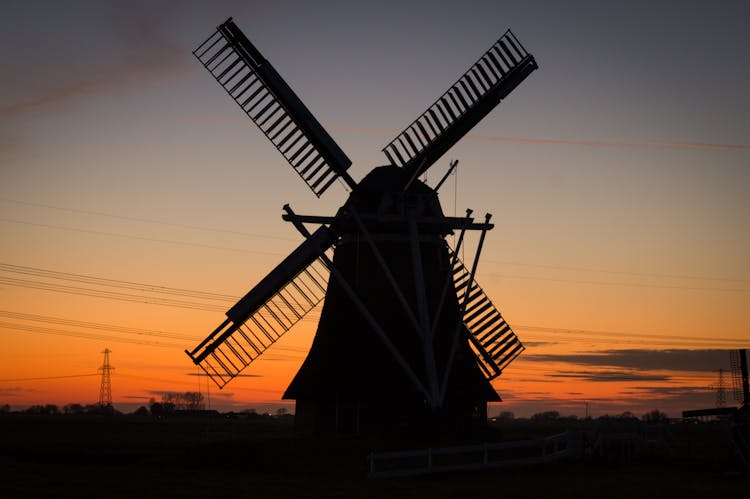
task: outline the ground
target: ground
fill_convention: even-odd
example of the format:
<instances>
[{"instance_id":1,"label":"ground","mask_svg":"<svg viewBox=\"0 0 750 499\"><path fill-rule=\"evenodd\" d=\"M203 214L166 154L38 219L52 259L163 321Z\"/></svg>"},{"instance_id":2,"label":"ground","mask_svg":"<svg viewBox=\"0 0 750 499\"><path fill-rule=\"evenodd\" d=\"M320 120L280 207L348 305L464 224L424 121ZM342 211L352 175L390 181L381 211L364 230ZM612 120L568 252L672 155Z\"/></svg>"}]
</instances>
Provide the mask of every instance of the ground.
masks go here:
<instances>
[{"instance_id":1,"label":"ground","mask_svg":"<svg viewBox=\"0 0 750 499\"><path fill-rule=\"evenodd\" d=\"M531 467L394 479L368 480L367 453L373 450L420 447L431 438L424 435L401 436L397 439L378 437L303 438L293 435L291 419L176 419L156 420L150 417L122 416L111 417L6 415L0 418L0 497L207 497L302 498L307 497L420 498L519 498L734 497L750 497L750 479L733 471L727 441L727 430L723 425L679 425L670 427L674 442L669 455L644 456L634 460L584 461ZM488 437L497 440L522 439L550 435L564 429L558 425L506 422L497 424Z\"/></svg>"}]
</instances>

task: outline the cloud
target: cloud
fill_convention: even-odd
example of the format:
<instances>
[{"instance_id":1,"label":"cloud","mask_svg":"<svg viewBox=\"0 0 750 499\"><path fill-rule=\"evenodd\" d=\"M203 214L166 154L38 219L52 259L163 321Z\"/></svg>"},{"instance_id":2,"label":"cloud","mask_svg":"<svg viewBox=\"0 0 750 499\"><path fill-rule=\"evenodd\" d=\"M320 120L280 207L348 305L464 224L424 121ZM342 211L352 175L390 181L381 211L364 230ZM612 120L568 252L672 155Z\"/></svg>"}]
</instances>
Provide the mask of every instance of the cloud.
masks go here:
<instances>
[{"instance_id":1,"label":"cloud","mask_svg":"<svg viewBox=\"0 0 750 499\"><path fill-rule=\"evenodd\" d=\"M593 382L621 382L644 381L667 381L671 379L669 376L650 374L646 374L629 371L588 371L574 372L571 371L567 372L559 372L546 374L545 376L556 378L561 378L578 379Z\"/></svg>"},{"instance_id":2,"label":"cloud","mask_svg":"<svg viewBox=\"0 0 750 499\"><path fill-rule=\"evenodd\" d=\"M630 390L619 392L626 395L642 395L645 393L662 396L682 396L695 394L712 393L716 393L712 388L705 386L637 386Z\"/></svg>"},{"instance_id":3,"label":"cloud","mask_svg":"<svg viewBox=\"0 0 750 499\"><path fill-rule=\"evenodd\" d=\"M474 134L467 134L465 140L474 141L539 145L558 145L605 148L672 149L703 149L736 150L746 151L750 149L750 145L695 142L640 140L623 141L619 140L580 140L554 139L534 137L514 137ZM329 130L347 133L383 136L397 136L401 130L349 126L340 124L326 124Z\"/></svg>"},{"instance_id":4,"label":"cloud","mask_svg":"<svg viewBox=\"0 0 750 499\"><path fill-rule=\"evenodd\" d=\"M692 142L660 141L645 140L625 141L618 140L600 141L592 141L557 139L506 137L471 134L467 136L467 140L485 141L542 145L565 145L591 147L626 148L659 148L682 149L719 149L742 150L750 150L750 145Z\"/></svg>"},{"instance_id":5,"label":"cloud","mask_svg":"<svg viewBox=\"0 0 750 499\"><path fill-rule=\"evenodd\" d=\"M149 9L123 9L112 6L98 7L93 14L97 20L84 27L75 23L85 23L84 19L75 18L65 31L57 32L57 43L50 44L47 40L38 40L36 44L16 42L26 50L25 57L15 58L9 72L17 78L16 84L9 84L5 91L0 109L0 119L9 120L56 105L72 103L92 95L140 83L149 77L173 73L189 67L187 62L190 51L174 42L168 29L176 4L173 8ZM22 32L15 36L28 37L28 33ZM79 54L85 47L89 50ZM32 80L32 85L23 84Z\"/></svg>"},{"instance_id":6,"label":"cloud","mask_svg":"<svg viewBox=\"0 0 750 499\"><path fill-rule=\"evenodd\" d=\"M548 346L555 345L559 344L559 342L549 341L523 341L523 344L527 347L531 347Z\"/></svg>"},{"instance_id":7,"label":"cloud","mask_svg":"<svg viewBox=\"0 0 750 499\"><path fill-rule=\"evenodd\" d=\"M691 350L681 349L656 350L638 349L626 349L624 350L606 350L601 352L573 354L531 354L523 356L525 361L536 362L563 362L578 365L647 370L659 370L705 372L713 371L719 368L727 368L729 361L728 350L708 349Z\"/></svg>"},{"instance_id":8,"label":"cloud","mask_svg":"<svg viewBox=\"0 0 750 499\"><path fill-rule=\"evenodd\" d=\"M535 383L560 383L564 381L560 380L551 379L533 378L515 378L506 375L503 378L504 381L520 382ZM501 386L499 389L504 391L505 389Z\"/></svg>"},{"instance_id":9,"label":"cloud","mask_svg":"<svg viewBox=\"0 0 750 499\"><path fill-rule=\"evenodd\" d=\"M16 396L23 393L37 391L33 389L25 388L18 386L13 387L0 387L0 396L9 397Z\"/></svg>"}]
</instances>

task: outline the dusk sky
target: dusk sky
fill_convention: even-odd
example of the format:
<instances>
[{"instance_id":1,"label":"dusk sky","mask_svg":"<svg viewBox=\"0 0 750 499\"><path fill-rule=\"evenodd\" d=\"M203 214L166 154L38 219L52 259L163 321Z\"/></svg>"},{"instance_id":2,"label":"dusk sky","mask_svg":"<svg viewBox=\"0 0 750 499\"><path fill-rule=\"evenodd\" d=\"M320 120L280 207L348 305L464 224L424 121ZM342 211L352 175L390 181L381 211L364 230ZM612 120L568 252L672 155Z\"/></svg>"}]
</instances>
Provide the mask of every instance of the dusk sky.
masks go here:
<instances>
[{"instance_id":1,"label":"dusk sky","mask_svg":"<svg viewBox=\"0 0 750 499\"><path fill-rule=\"evenodd\" d=\"M540 65L510 96L427 172L427 184L435 185L454 158L461 164L439 192L446 215L492 212L495 229L488 234L476 278L528 348L493 384L505 400L488 412L513 411L518 417L549 409L568 414L642 413L655 407L677 417L681 410L714 406L719 368L729 369L728 348L750 347L750 34L748 1L508 2L381 2L72 2L4 1L0 31L0 403L17 408L39 403L95 403L98 399L102 350L111 349L114 407L129 411L166 391L207 391L207 381L184 353L222 322L227 309L302 241L297 231L280 217L286 202L299 214L333 215L348 192L338 183L318 199L190 52L230 16L284 78L352 160L351 174L356 181L387 160L380 150L451 85L509 27ZM221 392L210 386L210 407L221 409L292 407L280 397L304 358L315 330L319 307Z\"/></svg>"}]
</instances>

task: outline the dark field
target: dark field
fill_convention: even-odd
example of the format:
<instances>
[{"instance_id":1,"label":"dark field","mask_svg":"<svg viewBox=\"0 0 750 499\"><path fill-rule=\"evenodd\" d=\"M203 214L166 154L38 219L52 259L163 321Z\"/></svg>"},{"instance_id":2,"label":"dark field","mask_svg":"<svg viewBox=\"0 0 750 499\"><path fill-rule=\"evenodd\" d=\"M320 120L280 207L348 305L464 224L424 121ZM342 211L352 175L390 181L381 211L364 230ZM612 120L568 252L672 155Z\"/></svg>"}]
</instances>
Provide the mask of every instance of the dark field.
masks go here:
<instances>
[{"instance_id":1,"label":"dark field","mask_svg":"<svg viewBox=\"0 0 750 499\"><path fill-rule=\"evenodd\" d=\"M0 497L242 497L265 498L343 497L476 498L689 498L750 498L750 478L737 473L731 462L726 426L718 425L670 425L672 442L669 454L645 455L633 460L600 462L591 460L518 468L395 479L367 480L367 454L372 450L428 447L426 437L413 434L396 439L339 437L322 440L292 436L291 420L155 420L149 417L122 416L114 417L6 415L0 418ZM491 439L513 440L548 436L567 428L508 421L487 436ZM476 437L468 443L481 443Z\"/></svg>"}]
</instances>

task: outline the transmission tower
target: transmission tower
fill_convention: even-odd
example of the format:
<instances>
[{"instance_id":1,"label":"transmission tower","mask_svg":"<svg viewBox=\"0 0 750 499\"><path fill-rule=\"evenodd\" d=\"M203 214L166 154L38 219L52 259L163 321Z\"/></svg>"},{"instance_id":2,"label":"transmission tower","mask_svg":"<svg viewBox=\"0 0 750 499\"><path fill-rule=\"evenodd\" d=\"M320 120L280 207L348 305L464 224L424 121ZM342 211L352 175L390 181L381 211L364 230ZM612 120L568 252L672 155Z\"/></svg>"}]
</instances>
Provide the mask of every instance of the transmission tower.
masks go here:
<instances>
[{"instance_id":1,"label":"transmission tower","mask_svg":"<svg viewBox=\"0 0 750 499\"><path fill-rule=\"evenodd\" d=\"M111 372L114 368L110 365L109 358L109 354L111 351L107 348L103 351L104 357L103 365L98 370L102 372L99 400L99 405L102 407L112 407L111 381Z\"/></svg>"},{"instance_id":2,"label":"transmission tower","mask_svg":"<svg viewBox=\"0 0 750 499\"><path fill-rule=\"evenodd\" d=\"M714 371L718 373L718 382L716 388L716 407L724 407L726 404L726 388L724 375L725 371L723 368Z\"/></svg>"}]
</instances>

